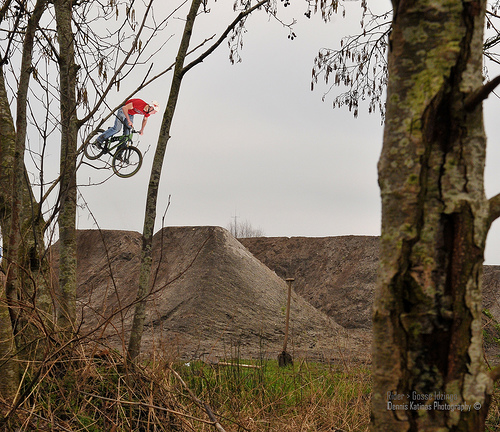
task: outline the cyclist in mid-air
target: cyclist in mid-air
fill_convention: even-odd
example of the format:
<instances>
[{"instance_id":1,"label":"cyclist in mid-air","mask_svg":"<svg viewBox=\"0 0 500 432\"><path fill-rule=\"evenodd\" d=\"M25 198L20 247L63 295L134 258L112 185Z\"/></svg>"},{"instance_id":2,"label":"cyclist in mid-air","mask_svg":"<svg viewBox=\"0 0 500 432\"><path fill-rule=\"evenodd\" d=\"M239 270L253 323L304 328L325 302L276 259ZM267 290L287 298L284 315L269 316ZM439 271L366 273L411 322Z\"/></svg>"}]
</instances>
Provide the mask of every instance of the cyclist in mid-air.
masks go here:
<instances>
[{"instance_id":1,"label":"cyclist in mid-air","mask_svg":"<svg viewBox=\"0 0 500 432\"><path fill-rule=\"evenodd\" d=\"M124 106L118 109L116 113L116 119L114 125L108 129L97 138L96 142L101 146L105 140L111 137L120 131L123 124L123 134L128 135L133 125L134 114L138 114L144 116L139 134L142 135L147 122L148 117L152 114L155 114L159 109L159 102L154 101L148 104L141 99L131 99L126 102Z\"/></svg>"}]
</instances>

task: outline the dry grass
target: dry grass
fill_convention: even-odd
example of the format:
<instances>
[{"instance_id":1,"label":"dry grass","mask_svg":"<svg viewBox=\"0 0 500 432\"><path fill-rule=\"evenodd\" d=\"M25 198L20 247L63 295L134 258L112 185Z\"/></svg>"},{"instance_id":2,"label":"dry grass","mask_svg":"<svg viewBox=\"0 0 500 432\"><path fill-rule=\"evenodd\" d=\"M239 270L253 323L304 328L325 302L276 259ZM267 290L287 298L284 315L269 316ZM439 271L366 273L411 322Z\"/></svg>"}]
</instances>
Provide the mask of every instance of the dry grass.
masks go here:
<instances>
[{"instance_id":1,"label":"dry grass","mask_svg":"<svg viewBox=\"0 0 500 432\"><path fill-rule=\"evenodd\" d=\"M4 418L0 417L0 430L22 432L29 431L114 432L182 432L186 431L207 432L211 431L240 432L362 432L368 431L370 407L371 375L369 368L359 365L332 365L295 359L293 367L279 368L276 360L246 361L238 359L228 359L217 364L172 362L159 358L150 359L139 366L125 367L122 358L118 353L109 351L91 355L86 347L72 345L71 355L61 356L56 360L31 365L23 379L18 406L13 410L7 404L0 404L1 412L9 414ZM498 431L500 426L500 389L496 388L493 396L485 431ZM215 419L220 425L216 430Z\"/></svg>"},{"instance_id":2,"label":"dry grass","mask_svg":"<svg viewBox=\"0 0 500 432\"><path fill-rule=\"evenodd\" d=\"M2 424L5 431L61 431L104 432L216 431L215 424L207 413L212 412L220 424L219 429L227 432L246 431L304 432L309 431L367 431L369 414L370 372L364 367L343 368L297 360L293 367L280 369L275 361L260 361L251 368L240 366L238 361L231 360L232 365L210 365L200 362L187 364L166 362L156 359L144 365L126 369L120 354L109 352L91 356L83 354L83 348L77 350L73 347L72 353L80 351L80 355L61 357L56 361L47 362L31 367L24 377L17 408L9 413L9 407L3 403L2 412L8 414Z\"/></svg>"},{"instance_id":3,"label":"dry grass","mask_svg":"<svg viewBox=\"0 0 500 432\"><path fill-rule=\"evenodd\" d=\"M485 430L489 432L495 432L500 430L500 386L498 383L495 385L495 389L493 393L490 407L487 418Z\"/></svg>"}]
</instances>

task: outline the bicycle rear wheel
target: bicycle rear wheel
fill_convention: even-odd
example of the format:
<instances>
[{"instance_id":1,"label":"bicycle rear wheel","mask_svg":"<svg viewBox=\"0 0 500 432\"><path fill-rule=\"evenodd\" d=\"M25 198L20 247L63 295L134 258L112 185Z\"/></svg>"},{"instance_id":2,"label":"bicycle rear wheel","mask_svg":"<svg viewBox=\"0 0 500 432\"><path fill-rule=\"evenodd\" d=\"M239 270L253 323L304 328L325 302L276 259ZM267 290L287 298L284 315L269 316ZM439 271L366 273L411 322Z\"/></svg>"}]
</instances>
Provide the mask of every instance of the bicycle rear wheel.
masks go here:
<instances>
[{"instance_id":1,"label":"bicycle rear wheel","mask_svg":"<svg viewBox=\"0 0 500 432\"><path fill-rule=\"evenodd\" d=\"M112 161L112 168L115 174L120 177L125 178L132 176L138 172L142 165L143 158L141 152L136 147L130 146L129 147L125 147L117 151L114 155Z\"/></svg>"},{"instance_id":2,"label":"bicycle rear wheel","mask_svg":"<svg viewBox=\"0 0 500 432\"><path fill-rule=\"evenodd\" d=\"M100 146L98 144L95 140L94 142L88 142L86 146L84 148L84 153L87 158L91 160L93 160L97 159L103 155L106 151L104 145Z\"/></svg>"}]
</instances>

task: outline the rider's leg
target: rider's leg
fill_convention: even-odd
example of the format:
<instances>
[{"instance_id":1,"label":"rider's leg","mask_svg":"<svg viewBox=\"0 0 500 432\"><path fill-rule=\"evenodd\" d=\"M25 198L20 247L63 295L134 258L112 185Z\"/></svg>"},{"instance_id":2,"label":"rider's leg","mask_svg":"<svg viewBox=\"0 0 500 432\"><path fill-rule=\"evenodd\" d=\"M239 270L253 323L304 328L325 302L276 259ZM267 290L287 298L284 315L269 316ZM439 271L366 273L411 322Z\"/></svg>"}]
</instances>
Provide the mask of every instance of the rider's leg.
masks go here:
<instances>
[{"instance_id":1,"label":"rider's leg","mask_svg":"<svg viewBox=\"0 0 500 432\"><path fill-rule=\"evenodd\" d=\"M98 137L96 141L99 143L101 143L106 139L110 138L121 130L122 126L125 127L126 121L122 108L118 109L115 115L116 118L113 126L109 128L103 133Z\"/></svg>"},{"instance_id":2,"label":"rider's leg","mask_svg":"<svg viewBox=\"0 0 500 432\"><path fill-rule=\"evenodd\" d=\"M127 126L126 118L123 124L124 128L123 135L128 135L130 134L130 130L131 128ZM118 147L117 151L121 150L122 148L126 147L126 142L124 142ZM129 115L130 120L133 124L134 116L135 115Z\"/></svg>"},{"instance_id":3,"label":"rider's leg","mask_svg":"<svg viewBox=\"0 0 500 432\"><path fill-rule=\"evenodd\" d=\"M130 133L131 128L127 125L126 119L124 118L123 126L124 125L123 135L129 135ZM130 121L133 123L134 117L134 115L131 115L129 114Z\"/></svg>"}]
</instances>

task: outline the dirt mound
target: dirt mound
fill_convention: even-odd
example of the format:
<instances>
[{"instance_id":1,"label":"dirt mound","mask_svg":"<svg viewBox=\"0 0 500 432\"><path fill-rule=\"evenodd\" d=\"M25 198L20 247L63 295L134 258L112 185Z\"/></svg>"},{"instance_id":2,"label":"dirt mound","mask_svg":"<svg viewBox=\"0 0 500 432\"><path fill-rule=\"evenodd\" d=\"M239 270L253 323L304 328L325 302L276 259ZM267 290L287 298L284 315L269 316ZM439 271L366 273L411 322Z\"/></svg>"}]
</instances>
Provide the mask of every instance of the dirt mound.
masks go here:
<instances>
[{"instance_id":1,"label":"dirt mound","mask_svg":"<svg viewBox=\"0 0 500 432\"><path fill-rule=\"evenodd\" d=\"M299 237L285 238L253 238L236 240L226 230L216 227L175 227L164 229L154 236L152 292L148 298L143 350L161 349L170 353L174 348L179 356L185 358L225 355L238 350L242 356L276 356L281 349L284 333L284 316L286 301L286 285L283 278L295 277L291 316L292 339L288 349L305 357L334 359L340 357L365 360L369 357L371 332L371 308L373 301L379 257L379 237L353 236L314 238ZM78 236L78 305L82 320L82 332L92 332L98 338L119 349L127 343L133 315L133 305L138 284L141 235L135 232L115 231L79 231ZM485 266L483 282L484 292L483 306L491 312L492 320L488 319L486 344L490 357L500 353L494 339L500 337L495 320L500 322L500 266ZM57 269L57 252L54 263Z\"/></svg>"},{"instance_id":2,"label":"dirt mound","mask_svg":"<svg viewBox=\"0 0 500 432\"><path fill-rule=\"evenodd\" d=\"M240 239L241 243L257 258L281 277L295 277L295 290L313 306L330 316L343 327L367 329L371 327L371 308L373 301L379 255L379 238L368 236L342 236L317 238L304 237L256 238Z\"/></svg>"},{"instance_id":3,"label":"dirt mound","mask_svg":"<svg viewBox=\"0 0 500 432\"><path fill-rule=\"evenodd\" d=\"M284 316L286 301L286 283L258 260L224 229L216 227L179 227L164 229L155 235L153 246L153 261L152 292L147 301L146 324L142 347L144 352L156 349L172 352L175 348L179 357L194 358L206 355L229 355L237 349L241 356L276 356L281 350L284 333ZM82 319L82 332L92 332L107 344L120 348L127 341L133 314L132 305L136 295L139 273L140 233L109 231L79 231L78 236L78 303ZM293 294L291 306L291 325L292 333L288 348L297 355L312 358L334 359L346 356L351 358L367 360L369 338L356 332L348 332L325 314L307 303L301 296ZM57 268L57 252L54 261Z\"/></svg>"},{"instance_id":4,"label":"dirt mound","mask_svg":"<svg viewBox=\"0 0 500 432\"><path fill-rule=\"evenodd\" d=\"M368 335L372 326L371 319L371 310L374 296L379 258L379 237L352 236L312 238L301 237L259 238L240 239L250 252L281 277L295 277L295 290L315 307L324 312L346 328L365 329ZM485 343L489 358L496 362L495 358L500 355L499 343L494 341L500 338L500 297L500 266L484 266L483 287L483 308L491 313L490 317L484 316L484 327L486 332Z\"/></svg>"}]
</instances>

